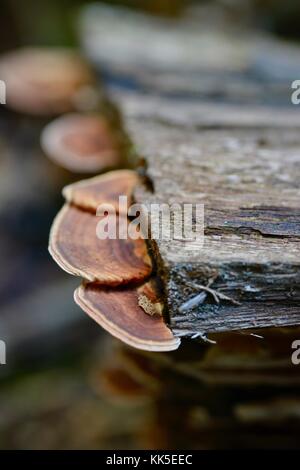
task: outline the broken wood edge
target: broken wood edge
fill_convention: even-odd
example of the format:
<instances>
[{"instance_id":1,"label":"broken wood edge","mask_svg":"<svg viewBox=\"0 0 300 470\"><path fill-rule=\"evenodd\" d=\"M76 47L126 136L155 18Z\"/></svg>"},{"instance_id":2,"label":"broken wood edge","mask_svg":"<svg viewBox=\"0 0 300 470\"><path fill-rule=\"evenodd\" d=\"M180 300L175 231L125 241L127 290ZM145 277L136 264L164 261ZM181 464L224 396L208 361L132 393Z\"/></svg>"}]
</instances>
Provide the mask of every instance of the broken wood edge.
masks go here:
<instances>
[{"instance_id":1,"label":"broken wood edge","mask_svg":"<svg viewBox=\"0 0 300 470\"><path fill-rule=\"evenodd\" d=\"M138 302L136 302L136 310L134 313L136 316L141 315L141 319L144 314L145 324L145 328L147 328L147 324L150 318L153 326L153 321L160 325L162 333L169 339L164 339L150 340L137 335L134 331L137 326L137 321L133 322L132 333L118 325L117 325L102 311L94 306L86 297L85 292L86 284L83 284L74 291L74 299L77 305L104 329L113 336L130 346L137 349L152 352L166 352L176 350L180 346L181 340L175 337L172 332L165 323L162 317L151 317L148 315L139 307ZM122 291L112 290L113 296L122 295ZM131 292L136 293L136 289L131 289ZM112 307L112 305L107 307L108 309Z\"/></svg>"},{"instance_id":2,"label":"broken wood edge","mask_svg":"<svg viewBox=\"0 0 300 470\"><path fill-rule=\"evenodd\" d=\"M143 309L145 313L151 316L163 316L164 305L158 293L160 289L158 285L158 281L154 278L152 278L145 284L137 289L138 295L138 305Z\"/></svg>"},{"instance_id":3,"label":"broken wood edge","mask_svg":"<svg viewBox=\"0 0 300 470\"><path fill-rule=\"evenodd\" d=\"M162 304L158 302L156 303L152 303L149 298L145 295L144 294L140 294L138 298L138 303L140 307L144 310L144 312L151 316L162 316L162 312L163 308Z\"/></svg>"}]
</instances>

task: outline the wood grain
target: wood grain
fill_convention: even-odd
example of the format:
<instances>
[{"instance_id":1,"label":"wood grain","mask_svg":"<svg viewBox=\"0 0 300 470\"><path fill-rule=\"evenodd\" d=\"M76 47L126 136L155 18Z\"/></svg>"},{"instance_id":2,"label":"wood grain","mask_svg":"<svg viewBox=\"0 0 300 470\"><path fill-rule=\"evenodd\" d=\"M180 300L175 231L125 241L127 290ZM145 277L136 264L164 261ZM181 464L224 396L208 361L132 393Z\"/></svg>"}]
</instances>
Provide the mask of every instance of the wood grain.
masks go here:
<instances>
[{"instance_id":1,"label":"wood grain","mask_svg":"<svg viewBox=\"0 0 300 470\"><path fill-rule=\"evenodd\" d=\"M136 146L137 154L143 157L145 174L151 184L140 186L135 193L135 200L148 206L152 203L203 203L205 212L205 228L204 245L175 240L151 240L151 248L165 286L165 295L174 332L182 337L202 333L274 326L297 325L300 320L299 302L300 224L299 190L300 162L300 141L297 130L269 129L196 130L182 127L178 128L152 120L145 124L137 119L128 118L126 122L130 135ZM201 293L198 305L188 308L182 308L188 301ZM206 292L204 288L209 285L213 292Z\"/></svg>"}]
</instances>

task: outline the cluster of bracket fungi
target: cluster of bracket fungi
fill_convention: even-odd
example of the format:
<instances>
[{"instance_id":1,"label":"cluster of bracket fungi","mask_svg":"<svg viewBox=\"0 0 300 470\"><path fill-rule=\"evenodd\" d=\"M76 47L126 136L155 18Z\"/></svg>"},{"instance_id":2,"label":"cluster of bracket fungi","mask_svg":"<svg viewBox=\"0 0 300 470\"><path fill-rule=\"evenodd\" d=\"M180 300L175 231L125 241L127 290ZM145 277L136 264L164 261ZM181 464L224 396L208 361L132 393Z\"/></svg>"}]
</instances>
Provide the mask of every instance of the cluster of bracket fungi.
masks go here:
<instances>
[{"instance_id":1,"label":"cluster of bracket fungi","mask_svg":"<svg viewBox=\"0 0 300 470\"><path fill-rule=\"evenodd\" d=\"M119 195L125 195L130 200L138 180L137 172L126 169L117 169L64 187L63 193L66 202L54 221L50 235L49 249L52 256L62 269L83 279L82 285L75 291L74 297L76 302L86 313L111 334L133 347L150 351L170 351L178 348L180 340L174 336L166 324L162 314L163 309L145 239L110 239L100 240L95 231L100 218L96 214L99 204L111 204L118 210ZM23 49L6 54L0 61L0 73L7 85L7 105L14 111L40 117L55 117L54 121L48 123L41 134L41 148L54 161L72 172L85 173L95 173L122 166L119 136L104 115L99 112L99 94L95 77L86 63L76 53L63 49ZM117 214L118 219L125 216L128 224L127 214Z\"/></svg>"}]
</instances>

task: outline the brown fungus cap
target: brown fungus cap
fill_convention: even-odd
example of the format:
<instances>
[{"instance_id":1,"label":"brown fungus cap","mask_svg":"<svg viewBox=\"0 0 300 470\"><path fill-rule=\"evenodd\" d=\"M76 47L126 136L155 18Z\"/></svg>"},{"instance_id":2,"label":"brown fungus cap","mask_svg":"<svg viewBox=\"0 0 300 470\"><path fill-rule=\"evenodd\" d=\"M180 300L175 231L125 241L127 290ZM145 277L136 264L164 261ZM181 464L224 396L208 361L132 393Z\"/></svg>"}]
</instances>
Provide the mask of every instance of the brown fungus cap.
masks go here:
<instances>
[{"instance_id":1,"label":"brown fungus cap","mask_svg":"<svg viewBox=\"0 0 300 470\"><path fill-rule=\"evenodd\" d=\"M141 285L151 275L152 266L144 239L116 238L99 239L97 230L98 222L108 222L112 216L117 228L122 224L127 228L128 224L127 214L122 213L118 214L116 208L118 196L124 193L130 197L138 178L136 174L128 170L121 171L90 179L67 187L64 192L68 201L57 216L51 229L49 250L56 262L69 273L80 276L89 281L75 291L75 301L102 327L125 343L136 348L149 351L169 351L179 348L180 340L174 336L165 323L162 314L163 306L158 294L157 284L153 279ZM96 209L102 203L111 205L114 211L97 217Z\"/></svg>"},{"instance_id":2,"label":"brown fungus cap","mask_svg":"<svg viewBox=\"0 0 300 470\"><path fill-rule=\"evenodd\" d=\"M74 51L63 48L44 48L24 48L4 54L0 59L0 77L6 83L7 93L7 106L19 112L41 116L55 115L75 110L82 109L83 96L88 96L96 92L94 86L94 77L85 61Z\"/></svg>"},{"instance_id":3,"label":"brown fungus cap","mask_svg":"<svg viewBox=\"0 0 300 470\"><path fill-rule=\"evenodd\" d=\"M117 138L114 134L111 127L105 118L99 115L93 114L78 114L74 113L58 118L46 126L43 131L41 137L41 145L43 150L48 157L65 168L73 172L86 173L94 173L110 167L120 166L121 158L120 146Z\"/></svg>"},{"instance_id":4,"label":"brown fungus cap","mask_svg":"<svg viewBox=\"0 0 300 470\"><path fill-rule=\"evenodd\" d=\"M77 304L92 318L108 332L125 343L136 348L149 351L169 351L177 349L180 344L180 340L174 337L171 331L167 326L161 316L150 316L145 313L138 303L138 292L136 288L110 289L106 289L95 284L87 284L79 287L75 292L74 297Z\"/></svg>"},{"instance_id":5,"label":"brown fungus cap","mask_svg":"<svg viewBox=\"0 0 300 470\"><path fill-rule=\"evenodd\" d=\"M138 184L138 176L136 172L129 170L116 170L85 180L66 186L63 190L63 194L65 198L69 203L85 209L90 210L96 213L98 206L103 203L111 204L119 213L119 195L126 196L129 204L131 204L133 188Z\"/></svg>"},{"instance_id":6,"label":"brown fungus cap","mask_svg":"<svg viewBox=\"0 0 300 470\"><path fill-rule=\"evenodd\" d=\"M119 285L131 282L139 282L145 280L151 273L152 268L145 241L141 238L136 240L115 238L99 239L97 235L97 225L102 218L73 206L66 204L58 214L53 224L50 235L49 250L52 256L62 269L73 275L80 276L87 280L105 285ZM107 224L114 215L107 214L106 218ZM116 215L117 231L121 220ZM123 217L121 222L127 224L128 220Z\"/></svg>"}]
</instances>

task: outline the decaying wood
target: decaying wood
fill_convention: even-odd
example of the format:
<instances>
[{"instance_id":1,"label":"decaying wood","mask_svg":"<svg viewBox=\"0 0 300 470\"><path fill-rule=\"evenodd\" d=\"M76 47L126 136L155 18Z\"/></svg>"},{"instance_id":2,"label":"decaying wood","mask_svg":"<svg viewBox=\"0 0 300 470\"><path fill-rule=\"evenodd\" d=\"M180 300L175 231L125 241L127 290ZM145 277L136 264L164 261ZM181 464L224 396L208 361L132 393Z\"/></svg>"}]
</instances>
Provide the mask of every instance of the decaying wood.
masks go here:
<instances>
[{"instance_id":1,"label":"decaying wood","mask_svg":"<svg viewBox=\"0 0 300 470\"><path fill-rule=\"evenodd\" d=\"M299 109L291 104L291 84L299 70L299 49L267 37L246 34L238 39L228 29L222 38L223 32L208 29L199 15L188 16L177 22L163 22L141 16L137 19L127 11L126 23L122 23L124 12L112 14L109 10L96 7L87 10L82 20L82 44L87 54L108 76L108 88L111 97L120 109L126 130L135 148L135 154L142 159L146 183L135 190L135 201L148 206L152 203L185 203L204 204L205 245L174 240L149 240L149 247L162 280L171 327L178 336L205 338L206 333L299 324L299 238L300 232L299 183ZM117 25L122 26L122 42L117 41L110 31ZM113 80L119 76L118 89ZM154 47L158 42L166 47ZM124 84L130 83L131 92Z\"/></svg>"},{"instance_id":2,"label":"decaying wood","mask_svg":"<svg viewBox=\"0 0 300 470\"><path fill-rule=\"evenodd\" d=\"M134 92L112 88L110 92L111 99L117 104L125 117L128 118L138 119L150 125L153 120L172 127L177 128L183 127L195 130L212 129L226 129L247 128L258 129L263 128L267 129L282 128L298 128L300 125L300 114L298 108L291 105L290 100L291 93L285 98L285 106L268 106L261 104L246 103L242 106L234 101L220 102L208 100L208 96L205 100L187 100L162 96L152 95L138 91ZM291 82L286 81L284 86L290 90L290 86Z\"/></svg>"},{"instance_id":3,"label":"decaying wood","mask_svg":"<svg viewBox=\"0 0 300 470\"><path fill-rule=\"evenodd\" d=\"M140 171L147 178L134 192L134 199L145 204L183 202L203 203L205 207L205 245L193 245L190 250L183 249L184 242L149 241L149 249L154 260L154 274L160 275L168 312L161 311L162 299L153 297L149 285L109 288L93 284L84 284L75 293L76 302L95 320L109 332L129 345L151 351L169 351L178 347L180 336L207 341L183 341L179 351L152 354L133 350L117 342L117 349L122 350L121 360L113 350L110 363L100 350L102 373L97 363L95 373L101 376L109 399L115 397L148 401L155 416L150 426L144 427L152 438L152 447L177 448L212 448L297 446L299 430L299 373L291 362L291 344L299 335L299 328L286 325L299 325L299 214L298 197L299 163L298 110L279 106L289 94L286 84L276 83L276 95L271 106L266 105L272 89L269 79L266 96L261 82L254 100L251 88L248 98L244 88L247 76L244 69L242 80L235 75L232 88L228 88L232 76L229 71L222 88L223 71L216 77L212 67L206 76L206 81L200 93L198 87L204 83L198 66L196 79L192 78L191 70L176 74L168 62L164 70L148 67L146 73L140 63L133 65L123 53L125 71L138 75L137 85L152 94L115 92L111 94L123 114L126 129L134 145L135 155L144 159ZM115 206L117 196L109 176L105 184L97 178L69 187L65 192L68 203L91 218L105 194ZM191 101L190 96L211 98L217 90L227 103ZM104 42L104 47L94 47L94 52L104 51L108 62L115 56L109 44ZM80 264L88 260L90 253L83 249ZM106 41L113 40L109 23L106 29ZM233 100L242 99L243 104L248 100L251 105L243 108ZM170 322L175 338L163 321L163 317ZM180 99L169 98L180 91L184 94ZM209 82L213 77L217 78L211 88ZM124 194L129 194L126 184Z\"/></svg>"},{"instance_id":4,"label":"decaying wood","mask_svg":"<svg viewBox=\"0 0 300 470\"><path fill-rule=\"evenodd\" d=\"M290 98L290 84L299 74L299 52L298 48L258 32L246 30L241 34L240 23L213 18L210 22L206 11L201 10L201 6L189 8L180 19L173 20L157 18L134 12L128 9L114 9L101 5L88 5L81 18L81 42L85 53L100 70L110 86L115 85L143 91L152 95L184 98L206 100L217 102L246 103L251 106L255 104L278 104L284 107ZM112 31L118 31L119 35L112 34Z\"/></svg>"},{"instance_id":5,"label":"decaying wood","mask_svg":"<svg viewBox=\"0 0 300 470\"><path fill-rule=\"evenodd\" d=\"M300 320L299 303L300 216L299 207L299 139L297 131L261 130L224 130L198 131L174 128L155 122L144 124L134 120L127 120L128 128L139 155L143 156L146 166L145 173L151 184L153 191L145 187L135 190L136 201L148 205L152 203L204 203L205 219L204 245L179 240L151 240L152 250L165 285L165 292L173 329L177 334L190 336L195 333L298 324ZM202 293L207 293L199 299L199 303L187 309L181 309L185 302Z\"/></svg>"},{"instance_id":6,"label":"decaying wood","mask_svg":"<svg viewBox=\"0 0 300 470\"><path fill-rule=\"evenodd\" d=\"M151 316L162 316L164 307L163 300L160 294L160 288L156 279L152 278L148 283L142 285L138 290L138 305L142 308L144 312Z\"/></svg>"}]
</instances>

